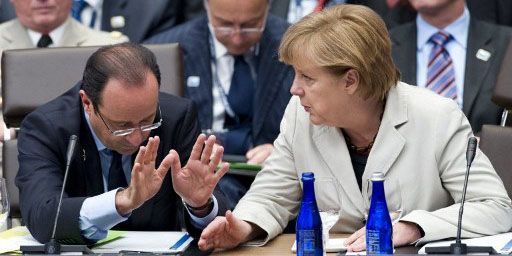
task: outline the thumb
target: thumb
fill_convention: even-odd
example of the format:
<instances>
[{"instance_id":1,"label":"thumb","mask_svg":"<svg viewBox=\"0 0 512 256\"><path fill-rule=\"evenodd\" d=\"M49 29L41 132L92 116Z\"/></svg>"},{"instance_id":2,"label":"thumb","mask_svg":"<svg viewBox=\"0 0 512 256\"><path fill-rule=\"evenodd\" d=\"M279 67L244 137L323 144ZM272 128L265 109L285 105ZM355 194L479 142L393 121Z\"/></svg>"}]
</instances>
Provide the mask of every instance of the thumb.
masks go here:
<instances>
[{"instance_id":1,"label":"thumb","mask_svg":"<svg viewBox=\"0 0 512 256\"><path fill-rule=\"evenodd\" d=\"M171 166L172 175L174 176L178 174L178 173L181 169L181 164L178 153L173 149L174 150L171 150L164 160L161 165L165 163L165 164L169 163L170 168ZM165 159L168 159L169 157L169 162L166 162ZM167 168L168 170L168 167Z\"/></svg>"},{"instance_id":2,"label":"thumb","mask_svg":"<svg viewBox=\"0 0 512 256\"><path fill-rule=\"evenodd\" d=\"M162 161L160 164L160 165L157 170L157 172L160 177L164 177L167 173L173 164L173 160L174 156L169 153ZM178 159L178 168L180 164L179 161L179 157Z\"/></svg>"}]
</instances>

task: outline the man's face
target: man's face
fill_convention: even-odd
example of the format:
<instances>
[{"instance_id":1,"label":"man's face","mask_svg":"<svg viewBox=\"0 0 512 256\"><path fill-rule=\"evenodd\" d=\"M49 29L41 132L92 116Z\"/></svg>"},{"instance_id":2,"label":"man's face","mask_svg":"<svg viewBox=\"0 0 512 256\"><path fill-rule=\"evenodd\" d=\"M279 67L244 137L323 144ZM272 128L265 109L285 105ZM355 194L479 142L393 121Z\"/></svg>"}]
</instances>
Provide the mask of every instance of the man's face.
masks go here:
<instances>
[{"instance_id":1,"label":"man's face","mask_svg":"<svg viewBox=\"0 0 512 256\"><path fill-rule=\"evenodd\" d=\"M64 23L70 12L72 4L72 0L11 0L15 9L16 14L22 25L30 29L41 33L46 34Z\"/></svg>"},{"instance_id":2,"label":"man's face","mask_svg":"<svg viewBox=\"0 0 512 256\"><path fill-rule=\"evenodd\" d=\"M410 3L412 7L420 13L423 13L431 15L438 13L449 6L454 4L457 2L464 2L464 0L409 0Z\"/></svg>"},{"instance_id":3,"label":"man's face","mask_svg":"<svg viewBox=\"0 0 512 256\"><path fill-rule=\"evenodd\" d=\"M230 54L235 55L240 55L245 53L260 40L262 30L254 32L245 33L242 29L260 29L264 28L268 5L268 0L210 0L207 1L210 23L214 28L216 39L225 46ZM220 30L221 27L228 28L235 30L231 33L225 33Z\"/></svg>"},{"instance_id":4,"label":"man's face","mask_svg":"<svg viewBox=\"0 0 512 256\"><path fill-rule=\"evenodd\" d=\"M131 154L135 153L144 141L149 137L150 131L144 132L139 129L136 129L133 133L123 136L116 136L112 134L112 131L122 130L132 128L136 128L154 123L158 108L158 84L156 78L151 72L147 72L146 76L146 80L143 85L127 85L124 81L116 79L109 79L104 89L101 94L101 103L95 111L93 106L83 89L80 93L83 105L90 118L90 122L96 134L103 144L108 148L116 151L121 154Z\"/></svg>"}]
</instances>

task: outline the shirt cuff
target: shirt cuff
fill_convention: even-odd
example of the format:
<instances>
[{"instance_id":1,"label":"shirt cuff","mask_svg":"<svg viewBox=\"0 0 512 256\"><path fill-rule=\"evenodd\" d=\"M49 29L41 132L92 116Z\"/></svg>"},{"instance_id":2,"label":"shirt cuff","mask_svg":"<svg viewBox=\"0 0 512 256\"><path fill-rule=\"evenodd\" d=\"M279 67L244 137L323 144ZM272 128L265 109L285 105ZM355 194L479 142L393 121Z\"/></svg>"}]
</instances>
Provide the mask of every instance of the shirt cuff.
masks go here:
<instances>
[{"instance_id":1,"label":"shirt cuff","mask_svg":"<svg viewBox=\"0 0 512 256\"><path fill-rule=\"evenodd\" d=\"M109 229L121 222L127 220L130 215L125 216L121 216L118 212L115 206L115 199L118 189L85 199L80 211L79 224L83 236L92 240L99 240L105 238Z\"/></svg>"},{"instance_id":2,"label":"shirt cuff","mask_svg":"<svg viewBox=\"0 0 512 256\"><path fill-rule=\"evenodd\" d=\"M194 215L189 211L187 207L185 207L191 218L191 223L195 228L200 229L204 229L208 224L214 220L218 213L218 203L216 198L213 194L212 196L214 205L211 212L206 216L202 218L200 218Z\"/></svg>"}]
</instances>

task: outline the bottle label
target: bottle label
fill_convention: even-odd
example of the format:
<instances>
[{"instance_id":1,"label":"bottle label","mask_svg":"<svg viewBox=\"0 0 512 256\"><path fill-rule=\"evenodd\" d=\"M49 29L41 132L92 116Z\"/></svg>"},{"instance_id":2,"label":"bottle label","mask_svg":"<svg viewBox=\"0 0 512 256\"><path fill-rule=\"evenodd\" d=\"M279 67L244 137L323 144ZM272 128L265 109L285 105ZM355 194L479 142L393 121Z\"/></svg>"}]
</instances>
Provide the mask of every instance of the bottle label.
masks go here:
<instances>
[{"instance_id":1,"label":"bottle label","mask_svg":"<svg viewBox=\"0 0 512 256\"><path fill-rule=\"evenodd\" d=\"M317 232L320 230L298 230L297 233L298 237L297 246L297 251L298 255L319 255L318 253L320 252L320 256L323 251L322 244L321 232Z\"/></svg>"},{"instance_id":2,"label":"bottle label","mask_svg":"<svg viewBox=\"0 0 512 256\"><path fill-rule=\"evenodd\" d=\"M392 254L393 252L392 241L392 237L391 239L392 233L390 232L381 232L381 230L367 230L366 232L367 238L366 236L367 242L366 240L368 254Z\"/></svg>"}]
</instances>

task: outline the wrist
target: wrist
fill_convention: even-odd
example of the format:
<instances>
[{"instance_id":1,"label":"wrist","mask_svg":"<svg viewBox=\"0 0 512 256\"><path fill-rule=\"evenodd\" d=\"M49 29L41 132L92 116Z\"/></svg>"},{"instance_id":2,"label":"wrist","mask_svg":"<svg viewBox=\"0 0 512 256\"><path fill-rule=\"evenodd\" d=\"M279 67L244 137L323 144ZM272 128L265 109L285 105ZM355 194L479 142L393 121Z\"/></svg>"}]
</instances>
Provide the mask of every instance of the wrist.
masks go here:
<instances>
[{"instance_id":1,"label":"wrist","mask_svg":"<svg viewBox=\"0 0 512 256\"><path fill-rule=\"evenodd\" d=\"M129 196L130 192L128 189L120 188L117 192L115 198L115 205L116 209L121 216L125 216L129 214L135 209L138 208L133 206L132 201Z\"/></svg>"},{"instance_id":2,"label":"wrist","mask_svg":"<svg viewBox=\"0 0 512 256\"><path fill-rule=\"evenodd\" d=\"M212 210L214 206L214 201L212 196L210 196L207 201L207 202L202 205L195 207L190 205L182 199L182 202L189 212L198 217L204 217L209 214Z\"/></svg>"}]
</instances>

